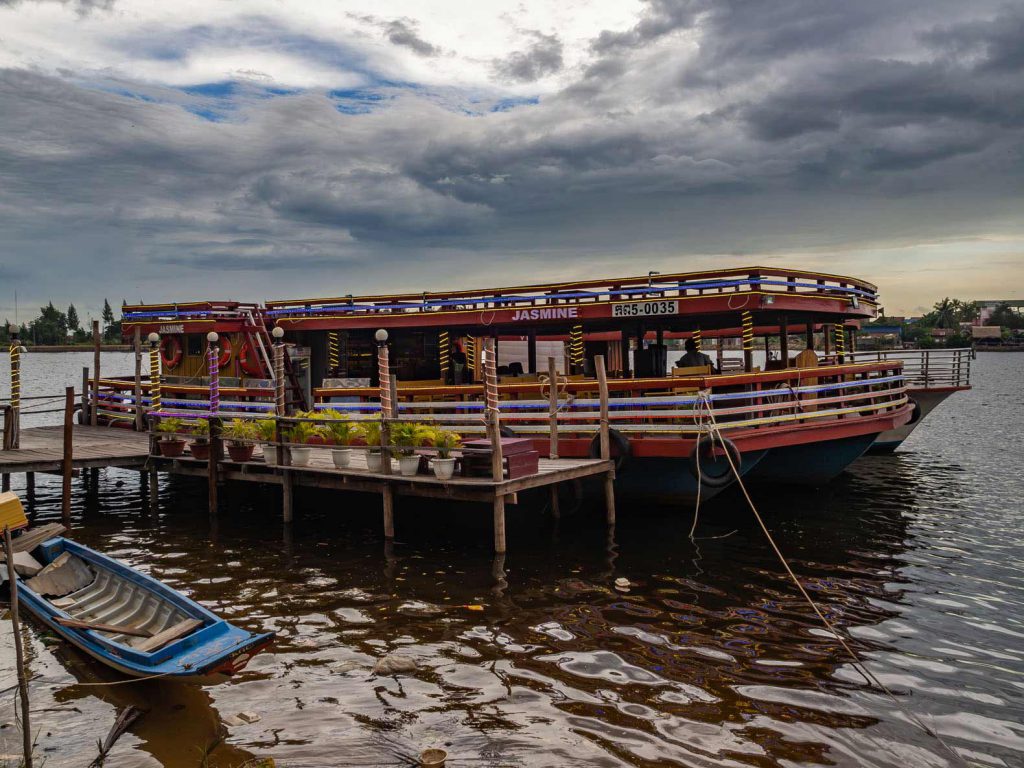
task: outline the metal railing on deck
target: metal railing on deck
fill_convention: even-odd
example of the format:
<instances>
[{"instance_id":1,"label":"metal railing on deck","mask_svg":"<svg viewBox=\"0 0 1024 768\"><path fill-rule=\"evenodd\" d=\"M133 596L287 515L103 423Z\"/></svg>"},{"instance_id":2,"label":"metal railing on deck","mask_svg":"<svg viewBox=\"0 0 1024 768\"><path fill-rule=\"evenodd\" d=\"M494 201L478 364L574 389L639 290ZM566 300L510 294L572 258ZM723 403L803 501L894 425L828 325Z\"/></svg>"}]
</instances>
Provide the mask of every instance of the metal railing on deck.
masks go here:
<instances>
[{"instance_id":1,"label":"metal railing on deck","mask_svg":"<svg viewBox=\"0 0 1024 768\"><path fill-rule=\"evenodd\" d=\"M852 362L862 363L874 361L881 362L900 361L903 365L903 372L909 388L969 387L973 350L969 348L948 349L944 348L934 349L909 349L866 351L846 353L846 358Z\"/></svg>"}]
</instances>

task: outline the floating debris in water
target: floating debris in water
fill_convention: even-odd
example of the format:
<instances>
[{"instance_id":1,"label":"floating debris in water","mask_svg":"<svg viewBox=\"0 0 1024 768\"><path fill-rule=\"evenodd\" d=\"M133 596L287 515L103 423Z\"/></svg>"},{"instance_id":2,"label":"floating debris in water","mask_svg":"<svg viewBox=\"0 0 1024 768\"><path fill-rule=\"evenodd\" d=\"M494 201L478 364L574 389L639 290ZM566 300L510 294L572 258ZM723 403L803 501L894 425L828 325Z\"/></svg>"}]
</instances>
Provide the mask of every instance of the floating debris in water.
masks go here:
<instances>
[{"instance_id":1,"label":"floating debris in water","mask_svg":"<svg viewBox=\"0 0 1024 768\"><path fill-rule=\"evenodd\" d=\"M372 671L374 675L385 676L389 676L401 673L408 673L415 672L417 668L417 662L413 657L397 653L387 655L377 660Z\"/></svg>"}]
</instances>

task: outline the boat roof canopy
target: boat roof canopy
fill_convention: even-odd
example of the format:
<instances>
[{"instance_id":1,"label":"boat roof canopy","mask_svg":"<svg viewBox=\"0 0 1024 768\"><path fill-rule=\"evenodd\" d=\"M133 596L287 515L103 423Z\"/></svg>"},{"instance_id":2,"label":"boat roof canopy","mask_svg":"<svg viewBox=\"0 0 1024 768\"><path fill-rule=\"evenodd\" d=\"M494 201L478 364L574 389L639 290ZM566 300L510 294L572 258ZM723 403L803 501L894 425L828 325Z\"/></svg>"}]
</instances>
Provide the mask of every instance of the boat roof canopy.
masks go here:
<instances>
[{"instance_id":1,"label":"boat roof canopy","mask_svg":"<svg viewBox=\"0 0 1024 768\"><path fill-rule=\"evenodd\" d=\"M877 286L851 277L783 268L755 266L722 270L599 279L472 290L335 297L268 301L266 316L288 330L331 330L368 328L425 327L475 328L581 324L592 330L620 328L634 320L667 329L685 330L699 326L704 329L737 327L737 316L748 310L759 324L816 320L832 322L873 318L877 311Z\"/></svg>"}]
</instances>

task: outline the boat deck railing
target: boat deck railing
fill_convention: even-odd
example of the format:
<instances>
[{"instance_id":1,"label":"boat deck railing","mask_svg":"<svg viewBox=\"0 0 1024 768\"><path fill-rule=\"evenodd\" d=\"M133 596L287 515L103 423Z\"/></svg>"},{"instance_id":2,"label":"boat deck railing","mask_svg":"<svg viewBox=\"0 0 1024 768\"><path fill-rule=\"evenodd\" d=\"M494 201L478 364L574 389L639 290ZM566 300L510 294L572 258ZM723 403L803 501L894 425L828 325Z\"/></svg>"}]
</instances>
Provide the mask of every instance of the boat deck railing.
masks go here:
<instances>
[{"instance_id":1,"label":"boat deck railing","mask_svg":"<svg viewBox=\"0 0 1024 768\"><path fill-rule=\"evenodd\" d=\"M873 304L877 301L877 288L872 284L853 278L835 275L764 267L750 267L737 269L706 272L664 274L652 273L648 276L464 291L330 297L266 302L268 318L303 318L323 316L346 317L363 314L418 314L447 311L533 308L640 300L677 299L689 296L759 292L792 296L841 297L856 305L862 301Z\"/></svg>"},{"instance_id":2,"label":"boat deck railing","mask_svg":"<svg viewBox=\"0 0 1024 768\"><path fill-rule=\"evenodd\" d=\"M937 349L902 349L861 351L847 354L847 358L855 362L864 362L875 361L879 362L898 361L903 363L903 373L910 388L970 388L971 363L974 352L971 348Z\"/></svg>"},{"instance_id":3,"label":"boat deck railing","mask_svg":"<svg viewBox=\"0 0 1024 768\"><path fill-rule=\"evenodd\" d=\"M868 416L898 409L907 403L905 381L899 361L758 373L654 379L609 380L608 420L617 431L639 436L693 436L707 430L711 415L723 430L792 426L857 416ZM553 431L581 435L597 434L600 426L600 405L596 381L571 381L559 379L553 389L550 383L499 385L501 421L516 434L546 436ZM459 431L468 434L482 431L482 417L485 407L482 386L420 387L405 389L398 385L398 412L428 423L438 420L459 425ZM377 419L381 407L374 388L317 390L316 410L336 410L356 420Z\"/></svg>"}]
</instances>

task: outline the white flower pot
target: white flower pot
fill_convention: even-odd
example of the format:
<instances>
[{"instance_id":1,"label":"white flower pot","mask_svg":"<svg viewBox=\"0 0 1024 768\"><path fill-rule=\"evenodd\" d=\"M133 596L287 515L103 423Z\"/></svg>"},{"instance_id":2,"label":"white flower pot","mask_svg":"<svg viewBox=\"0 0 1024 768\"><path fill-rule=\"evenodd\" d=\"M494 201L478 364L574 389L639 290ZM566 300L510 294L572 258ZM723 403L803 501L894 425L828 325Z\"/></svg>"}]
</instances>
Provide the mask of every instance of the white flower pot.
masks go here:
<instances>
[{"instance_id":1,"label":"white flower pot","mask_svg":"<svg viewBox=\"0 0 1024 768\"><path fill-rule=\"evenodd\" d=\"M290 449L291 455L291 466L306 466L309 464L312 448L308 447L293 447Z\"/></svg>"},{"instance_id":2,"label":"white flower pot","mask_svg":"<svg viewBox=\"0 0 1024 768\"><path fill-rule=\"evenodd\" d=\"M399 459L399 468L402 476L415 476L418 472L420 462L420 458L417 454L410 456L401 456Z\"/></svg>"},{"instance_id":3,"label":"white flower pot","mask_svg":"<svg viewBox=\"0 0 1024 768\"><path fill-rule=\"evenodd\" d=\"M278 465L278 451L276 446L264 445L263 448L263 452L265 463L269 466L274 466Z\"/></svg>"},{"instance_id":4,"label":"white flower pot","mask_svg":"<svg viewBox=\"0 0 1024 768\"><path fill-rule=\"evenodd\" d=\"M367 467L368 471L378 473L382 471L383 464L382 455L379 451L368 451L366 457Z\"/></svg>"},{"instance_id":5,"label":"white flower pot","mask_svg":"<svg viewBox=\"0 0 1024 768\"><path fill-rule=\"evenodd\" d=\"M432 462L433 469L436 477L441 480L447 480L452 478L454 473L456 458L434 458Z\"/></svg>"},{"instance_id":6,"label":"white flower pot","mask_svg":"<svg viewBox=\"0 0 1024 768\"><path fill-rule=\"evenodd\" d=\"M335 467L340 469L348 467L350 465L351 455L351 449L344 448L342 449L334 449L331 451L332 455L332 459Z\"/></svg>"}]
</instances>

